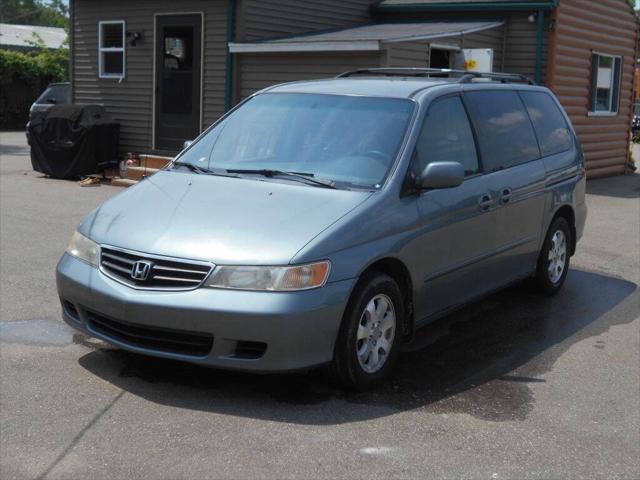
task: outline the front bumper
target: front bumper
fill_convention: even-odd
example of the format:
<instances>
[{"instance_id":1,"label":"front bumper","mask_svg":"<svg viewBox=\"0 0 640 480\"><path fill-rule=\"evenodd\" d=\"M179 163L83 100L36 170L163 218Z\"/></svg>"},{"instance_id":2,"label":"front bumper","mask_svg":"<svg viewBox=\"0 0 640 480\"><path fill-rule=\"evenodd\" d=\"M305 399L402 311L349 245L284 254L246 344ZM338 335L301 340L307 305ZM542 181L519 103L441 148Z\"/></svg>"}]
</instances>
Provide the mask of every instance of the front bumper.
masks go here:
<instances>
[{"instance_id":1,"label":"front bumper","mask_svg":"<svg viewBox=\"0 0 640 480\"><path fill-rule=\"evenodd\" d=\"M355 280L328 283L324 288L297 292L259 292L216 289L203 287L192 291L170 292L136 290L108 278L97 269L65 253L57 266L57 288L63 307L63 319L75 329L129 351L161 357L182 360L215 367L261 372L298 370L327 363L332 360L334 346L344 309ZM100 329L94 318L99 318L137 328L154 329L164 332L180 331L214 336L212 346L208 353L195 355L180 353L167 348L149 347L127 337L112 335ZM264 351L255 359L238 354L240 345L266 345Z\"/></svg>"}]
</instances>

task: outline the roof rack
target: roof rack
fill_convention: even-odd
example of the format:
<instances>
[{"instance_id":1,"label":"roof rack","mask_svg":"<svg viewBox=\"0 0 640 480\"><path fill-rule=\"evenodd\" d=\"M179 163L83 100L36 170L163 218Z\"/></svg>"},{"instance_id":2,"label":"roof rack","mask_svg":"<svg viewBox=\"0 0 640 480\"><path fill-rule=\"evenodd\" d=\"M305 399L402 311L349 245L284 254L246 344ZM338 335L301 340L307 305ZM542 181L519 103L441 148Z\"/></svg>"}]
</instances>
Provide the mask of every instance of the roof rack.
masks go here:
<instances>
[{"instance_id":1,"label":"roof rack","mask_svg":"<svg viewBox=\"0 0 640 480\"><path fill-rule=\"evenodd\" d=\"M449 78L459 76L458 83L471 83L476 79L484 79L496 81L503 83L525 83L531 85L537 85L537 83L525 75L508 73L495 73L436 68L391 67L386 68L377 68L361 69L344 72L335 78L346 78L361 75L376 75L392 77L392 76L436 77L445 76Z\"/></svg>"}]
</instances>

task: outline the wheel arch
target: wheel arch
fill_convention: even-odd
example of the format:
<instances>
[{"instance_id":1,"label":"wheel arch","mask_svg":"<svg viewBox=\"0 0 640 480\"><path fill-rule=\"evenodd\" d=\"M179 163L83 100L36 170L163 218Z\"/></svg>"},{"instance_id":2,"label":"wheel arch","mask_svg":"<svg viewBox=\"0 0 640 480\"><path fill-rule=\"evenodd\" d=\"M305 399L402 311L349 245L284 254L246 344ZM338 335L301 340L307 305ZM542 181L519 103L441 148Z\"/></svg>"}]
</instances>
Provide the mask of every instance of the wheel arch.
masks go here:
<instances>
[{"instance_id":1,"label":"wheel arch","mask_svg":"<svg viewBox=\"0 0 640 480\"><path fill-rule=\"evenodd\" d=\"M359 280L363 278L367 275L374 272L385 274L391 277L398 284L403 296L405 315L403 327L403 339L408 339L413 335L414 327L414 318L413 303L414 299L413 282L408 267L400 259L393 257L385 257L376 260L367 265L358 276Z\"/></svg>"},{"instance_id":2,"label":"wheel arch","mask_svg":"<svg viewBox=\"0 0 640 480\"><path fill-rule=\"evenodd\" d=\"M547 228L547 232L555 220L559 218L564 218L568 223L571 231L571 235L570 254L572 257L575 254L577 241L576 238L577 235L575 223L575 212L572 206L568 204L565 204L558 207L551 219Z\"/></svg>"}]
</instances>

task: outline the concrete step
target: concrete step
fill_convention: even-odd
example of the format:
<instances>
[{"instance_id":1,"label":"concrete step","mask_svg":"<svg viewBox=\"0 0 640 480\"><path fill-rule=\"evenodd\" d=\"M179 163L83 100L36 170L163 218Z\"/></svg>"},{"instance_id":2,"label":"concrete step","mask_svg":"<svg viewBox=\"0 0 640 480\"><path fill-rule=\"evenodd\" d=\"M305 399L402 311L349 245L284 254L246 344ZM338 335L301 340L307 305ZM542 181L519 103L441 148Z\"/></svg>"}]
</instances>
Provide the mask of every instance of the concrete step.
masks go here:
<instances>
[{"instance_id":1,"label":"concrete step","mask_svg":"<svg viewBox=\"0 0 640 480\"><path fill-rule=\"evenodd\" d=\"M150 176L160 170L156 168L148 168L141 166L135 167L137 166L129 166L126 170L126 178L131 180L135 180L137 181L143 178Z\"/></svg>"},{"instance_id":2,"label":"concrete step","mask_svg":"<svg viewBox=\"0 0 640 480\"><path fill-rule=\"evenodd\" d=\"M140 166L143 167L155 169L160 169L167 165L167 164L174 159L171 157L167 157L155 155L140 155Z\"/></svg>"},{"instance_id":3,"label":"concrete step","mask_svg":"<svg viewBox=\"0 0 640 480\"><path fill-rule=\"evenodd\" d=\"M111 180L111 186L128 187L134 185L139 182L135 180L128 179L116 177Z\"/></svg>"}]
</instances>

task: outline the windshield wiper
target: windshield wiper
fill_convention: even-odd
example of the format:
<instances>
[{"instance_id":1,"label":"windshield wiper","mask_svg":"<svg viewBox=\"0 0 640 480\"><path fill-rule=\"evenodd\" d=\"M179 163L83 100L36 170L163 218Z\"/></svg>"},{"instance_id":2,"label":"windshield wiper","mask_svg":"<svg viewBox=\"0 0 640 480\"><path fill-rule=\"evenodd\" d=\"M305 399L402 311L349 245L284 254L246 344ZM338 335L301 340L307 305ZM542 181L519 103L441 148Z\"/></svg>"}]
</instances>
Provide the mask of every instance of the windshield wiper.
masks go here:
<instances>
[{"instance_id":1,"label":"windshield wiper","mask_svg":"<svg viewBox=\"0 0 640 480\"><path fill-rule=\"evenodd\" d=\"M235 174L252 174L261 175L269 178L276 177L286 177L297 180L320 187L332 189L337 189L333 182L324 181L314 178L314 173L294 172L277 170L267 169L227 169L225 172Z\"/></svg>"},{"instance_id":2,"label":"windshield wiper","mask_svg":"<svg viewBox=\"0 0 640 480\"><path fill-rule=\"evenodd\" d=\"M209 175L215 173L210 170L203 168L188 162L177 161L173 162L172 167L185 167L192 171L192 172L200 174L205 174Z\"/></svg>"},{"instance_id":3,"label":"windshield wiper","mask_svg":"<svg viewBox=\"0 0 640 480\"><path fill-rule=\"evenodd\" d=\"M238 175L234 175L226 173L224 173L218 169L216 170L212 170L200 167L194 164L187 162L177 161L172 164L172 167L183 167L187 168L193 172L198 174L218 176L235 178L239 178Z\"/></svg>"}]
</instances>

